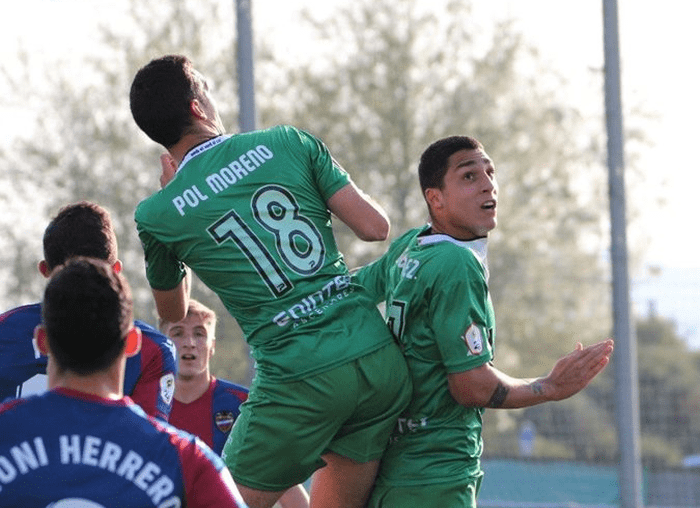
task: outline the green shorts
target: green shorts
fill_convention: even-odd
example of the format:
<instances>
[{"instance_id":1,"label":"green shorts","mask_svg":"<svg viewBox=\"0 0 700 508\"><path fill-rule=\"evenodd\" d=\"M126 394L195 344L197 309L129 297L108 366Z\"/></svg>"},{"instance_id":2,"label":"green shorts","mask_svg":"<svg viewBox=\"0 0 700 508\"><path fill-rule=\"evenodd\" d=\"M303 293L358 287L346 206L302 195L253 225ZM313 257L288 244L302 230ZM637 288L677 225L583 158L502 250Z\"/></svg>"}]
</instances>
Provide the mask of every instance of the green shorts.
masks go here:
<instances>
[{"instance_id":1,"label":"green shorts","mask_svg":"<svg viewBox=\"0 0 700 508\"><path fill-rule=\"evenodd\" d=\"M400 413L409 404L412 388L405 360L397 344L392 342L385 347L328 371L297 381L284 383L254 380L247 401L240 407L241 411L225 445L222 455L236 482L251 488L268 491L280 491L305 481L317 469L324 465L321 455L331 451L361 463L379 459L387 445L390 433Z\"/></svg>"},{"instance_id":2,"label":"green shorts","mask_svg":"<svg viewBox=\"0 0 700 508\"><path fill-rule=\"evenodd\" d=\"M366 508L393 508L397 507L406 508L476 508L476 501L483 477L483 471L480 475L457 482L448 483L426 484L417 486L403 487L380 485L375 486L368 504Z\"/></svg>"}]
</instances>

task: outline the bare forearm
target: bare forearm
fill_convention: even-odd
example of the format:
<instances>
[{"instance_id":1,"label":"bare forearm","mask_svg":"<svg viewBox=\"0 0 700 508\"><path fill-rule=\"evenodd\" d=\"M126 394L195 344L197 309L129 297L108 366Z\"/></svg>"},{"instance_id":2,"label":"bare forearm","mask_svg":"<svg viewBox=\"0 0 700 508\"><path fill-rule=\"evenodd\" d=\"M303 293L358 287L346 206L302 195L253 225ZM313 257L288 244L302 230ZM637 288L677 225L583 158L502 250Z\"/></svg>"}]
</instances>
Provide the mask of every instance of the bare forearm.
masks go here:
<instances>
[{"instance_id":1,"label":"bare forearm","mask_svg":"<svg viewBox=\"0 0 700 508\"><path fill-rule=\"evenodd\" d=\"M507 386L499 381L491 397L484 407L509 409L533 406L550 400L547 396L547 392L545 385L541 379L526 380L524 379L518 383Z\"/></svg>"},{"instance_id":2,"label":"bare forearm","mask_svg":"<svg viewBox=\"0 0 700 508\"><path fill-rule=\"evenodd\" d=\"M382 241L387 239L390 229L390 223L387 215L381 206L352 183L350 183L335 193L329 200L327 204L331 212L347 225L362 241Z\"/></svg>"},{"instance_id":3,"label":"bare forearm","mask_svg":"<svg viewBox=\"0 0 700 508\"><path fill-rule=\"evenodd\" d=\"M456 400L461 404L468 407L511 408L519 408L538 404L548 400L544 384L541 379L531 379L515 378L508 375L488 363L474 370L450 375L448 379L451 393Z\"/></svg>"},{"instance_id":4,"label":"bare forearm","mask_svg":"<svg viewBox=\"0 0 700 508\"><path fill-rule=\"evenodd\" d=\"M152 289L158 314L163 319L170 322L175 322L179 321L185 317L189 304L189 300L191 284L191 272L187 269L187 273L178 286L170 290L160 290Z\"/></svg>"},{"instance_id":5,"label":"bare forearm","mask_svg":"<svg viewBox=\"0 0 700 508\"><path fill-rule=\"evenodd\" d=\"M573 352L558 360L549 375L539 378L514 378L499 370L489 363L468 371L448 375L450 392L458 403L468 407L517 408L532 406L545 402L565 399L579 392L608 364L613 348L613 342L609 340L584 348L578 343Z\"/></svg>"}]
</instances>

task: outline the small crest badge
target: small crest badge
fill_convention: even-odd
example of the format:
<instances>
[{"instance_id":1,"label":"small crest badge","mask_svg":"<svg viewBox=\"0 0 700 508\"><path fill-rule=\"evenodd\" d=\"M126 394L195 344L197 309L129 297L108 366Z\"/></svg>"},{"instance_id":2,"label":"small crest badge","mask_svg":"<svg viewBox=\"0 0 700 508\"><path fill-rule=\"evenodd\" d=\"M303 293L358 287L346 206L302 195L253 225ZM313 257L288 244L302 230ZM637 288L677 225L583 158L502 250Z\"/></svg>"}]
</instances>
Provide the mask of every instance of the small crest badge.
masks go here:
<instances>
[{"instance_id":1,"label":"small crest badge","mask_svg":"<svg viewBox=\"0 0 700 508\"><path fill-rule=\"evenodd\" d=\"M228 433L231 429L235 420L234 416L232 411L227 410L223 410L217 412L214 416L215 423L218 429L224 433Z\"/></svg>"},{"instance_id":2,"label":"small crest badge","mask_svg":"<svg viewBox=\"0 0 700 508\"><path fill-rule=\"evenodd\" d=\"M483 349L483 340L481 331L479 327L473 322L465 332L462 337L466 344L469 350L472 355L478 355L482 353Z\"/></svg>"},{"instance_id":3,"label":"small crest badge","mask_svg":"<svg viewBox=\"0 0 700 508\"><path fill-rule=\"evenodd\" d=\"M175 387L175 377L171 372L160 378L160 393L161 397L167 404L171 404L174 395Z\"/></svg>"}]
</instances>

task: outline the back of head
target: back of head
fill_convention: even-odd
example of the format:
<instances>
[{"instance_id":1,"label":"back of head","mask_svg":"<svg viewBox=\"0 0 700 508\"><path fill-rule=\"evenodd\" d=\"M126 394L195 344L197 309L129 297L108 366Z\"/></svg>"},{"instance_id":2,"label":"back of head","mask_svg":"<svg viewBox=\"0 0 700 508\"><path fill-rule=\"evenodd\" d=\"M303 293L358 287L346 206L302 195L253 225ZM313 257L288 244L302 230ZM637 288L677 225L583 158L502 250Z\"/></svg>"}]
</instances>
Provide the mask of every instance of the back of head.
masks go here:
<instances>
[{"instance_id":1,"label":"back of head","mask_svg":"<svg viewBox=\"0 0 700 508\"><path fill-rule=\"evenodd\" d=\"M70 260L53 274L46 287L42 307L42 318L47 333L49 346L59 371L70 371L80 375L87 375L109 369L125 348L125 340L133 321L133 305L130 288L124 277L113 270L111 265L100 260L80 257Z\"/></svg>"},{"instance_id":2,"label":"back of head","mask_svg":"<svg viewBox=\"0 0 700 508\"><path fill-rule=\"evenodd\" d=\"M468 150L483 149L482 144L474 138L466 136L452 136L438 140L433 143L425 150L421 156L418 168L420 186L423 193L429 188L435 188L442 189L444 184L444 177L447 171L449 158L455 153L461 150Z\"/></svg>"},{"instance_id":3,"label":"back of head","mask_svg":"<svg viewBox=\"0 0 700 508\"><path fill-rule=\"evenodd\" d=\"M97 258L112 264L117 261L117 243L110 215L106 210L98 205L87 202L80 202L66 206L61 209L45 230L43 240L44 259L51 270L64 263L70 258L76 256L81 256Z\"/></svg>"},{"instance_id":4,"label":"back of head","mask_svg":"<svg viewBox=\"0 0 700 508\"><path fill-rule=\"evenodd\" d=\"M136 73L130 89L130 108L135 122L151 139L167 148L176 144L181 138L191 124L190 111L190 102L201 94L201 80L197 79L191 62L187 57L178 55L168 55L151 61Z\"/></svg>"}]
</instances>

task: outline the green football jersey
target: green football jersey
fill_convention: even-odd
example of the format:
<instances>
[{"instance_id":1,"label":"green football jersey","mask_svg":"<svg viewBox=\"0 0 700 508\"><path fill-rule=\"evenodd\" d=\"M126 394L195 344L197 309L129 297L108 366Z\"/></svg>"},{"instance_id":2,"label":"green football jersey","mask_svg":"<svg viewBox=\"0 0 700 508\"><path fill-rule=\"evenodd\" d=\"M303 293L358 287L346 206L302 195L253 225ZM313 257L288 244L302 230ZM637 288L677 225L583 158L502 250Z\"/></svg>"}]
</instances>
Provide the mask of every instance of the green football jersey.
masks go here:
<instances>
[{"instance_id":1,"label":"green football jersey","mask_svg":"<svg viewBox=\"0 0 700 508\"><path fill-rule=\"evenodd\" d=\"M382 461L377 484L397 486L412 486L454 481L476 475L480 472L482 408L467 408L457 403L449 392L448 374L462 372L481 366L493 358L495 318L487 284L486 239L467 242L458 241L446 235L428 235L428 228L415 228L394 241L385 255L355 273L355 279L369 290L375 301L385 301L387 323L403 348L413 383L413 399L399 420Z\"/></svg>"},{"instance_id":2,"label":"green football jersey","mask_svg":"<svg viewBox=\"0 0 700 508\"><path fill-rule=\"evenodd\" d=\"M138 233L144 249L148 282L154 289L168 290L176 287L184 277L186 264L217 295L242 328L257 364L258 374L269 379L292 380L323 371L378 349L392 340L380 314L362 287L353 283L333 237L330 213L325 203L333 194L351 182L348 173L334 161L325 145L308 133L289 126L280 126L266 130L214 138L190 150L181 163L173 180L162 189L139 204L135 213Z\"/></svg>"}]
</instances>

